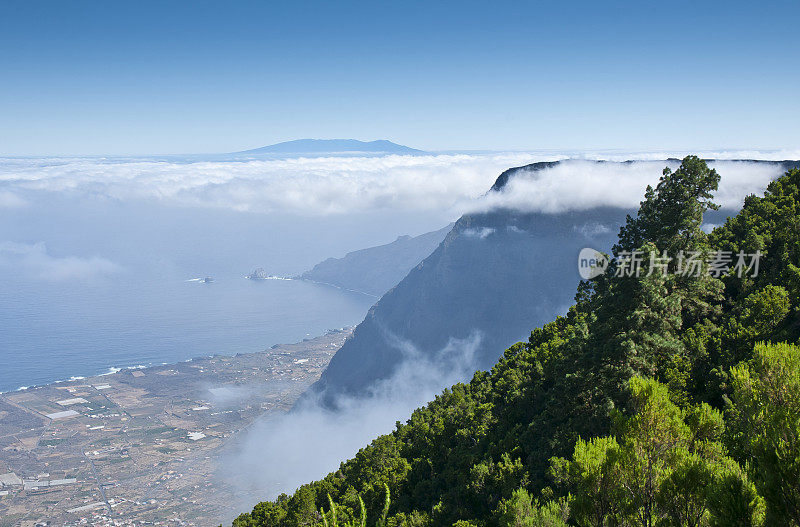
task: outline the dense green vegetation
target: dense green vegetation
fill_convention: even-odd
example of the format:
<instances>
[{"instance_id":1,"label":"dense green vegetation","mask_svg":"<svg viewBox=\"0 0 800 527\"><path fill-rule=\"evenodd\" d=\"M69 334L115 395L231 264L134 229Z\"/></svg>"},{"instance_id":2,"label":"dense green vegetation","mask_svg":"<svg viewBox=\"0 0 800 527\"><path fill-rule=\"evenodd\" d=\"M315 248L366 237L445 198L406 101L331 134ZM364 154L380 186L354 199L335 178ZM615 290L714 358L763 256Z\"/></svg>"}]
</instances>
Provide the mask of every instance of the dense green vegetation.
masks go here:
<instances>
[{"instance_id":1,"label":"dense green vegetation","mask_svg":"<svg viewBox=\"0 0 800 527\"><path fill-rule=\"evenodd\" d=\"M454 385L386 436L379 437L331 474L273 502L263 502L233 522L235 527L322 525L335 509L339 524L556 526L563 525L800 525L800 350L797 346L800 329L800 170L795 169L771 184L763 197L748 196L741 212L708 235L700 229L705 211L716 207L712 200L720 177L701 160L690 155L674 173L666 169L657 188L648 188L637 217L627 217L607 273L581 285L569 314L533 331L528 342L511 346L490 372L477 371L470 383ZM705 261L718 251L731 251L733 267L738 252L761 253L759 272L680 274L683 261L657 258L695 251ZM644 271L638 276L624 274L624 255L641 249Z\"/></svg>"}]
</instances>

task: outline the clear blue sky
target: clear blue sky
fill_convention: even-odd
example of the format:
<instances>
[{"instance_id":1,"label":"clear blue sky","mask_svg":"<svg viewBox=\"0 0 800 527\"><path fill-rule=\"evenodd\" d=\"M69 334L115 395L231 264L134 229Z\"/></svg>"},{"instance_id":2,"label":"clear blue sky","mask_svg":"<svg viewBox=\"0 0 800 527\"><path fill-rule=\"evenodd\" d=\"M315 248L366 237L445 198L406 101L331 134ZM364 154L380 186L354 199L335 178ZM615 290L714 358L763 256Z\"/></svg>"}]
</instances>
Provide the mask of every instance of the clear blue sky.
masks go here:
<instances>
[{"instance_id":1,"label":"clear blue sky","mask_svg":"<svg viewBox=\"0 0 800 527\"><path fill-rule=\"evenodd\" d=\"M0 5L0 155L190 153L233 151L301 137L387 139L423 149L539 149L800 148L800 2L611 1L528 3L482 2L224 2L70 1L4 0Z\"/></svg>"}]
</instances>

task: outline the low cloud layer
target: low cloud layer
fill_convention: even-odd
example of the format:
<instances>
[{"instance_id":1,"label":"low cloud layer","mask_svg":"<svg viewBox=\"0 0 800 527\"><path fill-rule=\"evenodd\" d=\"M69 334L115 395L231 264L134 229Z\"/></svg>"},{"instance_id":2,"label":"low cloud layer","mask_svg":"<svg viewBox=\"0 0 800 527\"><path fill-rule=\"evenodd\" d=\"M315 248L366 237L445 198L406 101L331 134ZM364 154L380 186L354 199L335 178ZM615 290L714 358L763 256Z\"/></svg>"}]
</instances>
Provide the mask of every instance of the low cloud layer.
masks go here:
<instances>
[{"instance_id":1,"label":"low cloud layer","mask_svg":"<svg viewBox=\"0 0 800 527\"><path fill-rule=\"evenodd\" d=\"M564 160L568 155L521 153L362 157L319 157L257 160L247 159L214 161L86 158L0 159L0 208L22 207L39 192L54 192L62 195L91 196L95 199L153 201L168 205L217 208L267 213L287 213L316 216L382 210L431 211L450 211L454 217L466 210L481 210L501 206L548 212L605 205L633 207L638 204L646 184L656 182L668 157L683 155L677 152L641 153L613 153L573 155L571 161L527 178L515 178L504 192L480 199L501 172L508 168L538 161ZM720 161L715 164L724 178L718 198L724 206L736 207L747 193L762 191L767 182L778 175L778 169L744 163ZM800 152L740 152L702 152L703 157L777 159L800 158ZM639 160L635 163L598 165L588 161L601 159L616 161Z\"/></svg>"},{"instance_id":2,"label":"low cloud layer","mask_svg":"<svg viewBox=\"0 0 800 527\"><path fill-rule=\"evenodd\" d=\"M501 191L490 193L475 202L470 209L476 212L500 208L507 208L529 212L557 213L569 210L583 210L601 206L608 206L632 209L637 208L648 184L655 186L665 165L675 169L680 163L673 161L638 161L624 164L612 163L597 163L587 160L567 160L553 167L538 171L516 173ZM780 176L782 172L779 167L748 162L726 161L715 161L709 165L721 174L720 188L715 194L715 201L725 209L734 210L741 208L745 195L762 193L770 181Z\"/></svg>"},{"instance_id":3,"label":"low cloud layer","mask_svg":"<svg viewBox=\"0 0 800 527\"><path fill-rule=\"evenodd\" d=\"M680 159L690 154L696 155L704 159L725 160L767 160L771 161L800 160L800 150L791 150L787 149L777 150L758 150L754 149L720 150L682 151L672 151L668 150L653 152L606 151L598 153L579 153L568 157L592 160L604 160L621 162L630 160L645 161L656 161L668 159Z\"/></svg>"},{"instance_id":4,"label":"low cloud layer","mask_svg":"<svg viewBox=\"0 0 800 527\"><path fill-rule=\"evenodd\" d=\"M54 256L49 253L44 243L30 244L7 242L0 242L0 268L5 267L24 274L36 279L50 281L77 280L88 280L116 273L122 270L118 265L102 257L94 256L86 258L73 256Z\"/></svg>"},{"instance_id":5,"label":"low cloud layer","mask_svg":"<svg viewBox=\"0 0 800 527\"><path fill-rule=\"evenodd\" d=\"M489 188L499 173L509 167L529 163L538 157L529 154L497 154L493 155L451 155L360 157L336 157L188 162L140 160L68 159L28 160L24 159L0 160L0 184L30 192L40 191L92 196L116 200L151 200L170 205L208 207L268 213L281 212L309 215L339 214L387 209L414 210L447 210L478 197Z\"/></svg>"}]
</instances>

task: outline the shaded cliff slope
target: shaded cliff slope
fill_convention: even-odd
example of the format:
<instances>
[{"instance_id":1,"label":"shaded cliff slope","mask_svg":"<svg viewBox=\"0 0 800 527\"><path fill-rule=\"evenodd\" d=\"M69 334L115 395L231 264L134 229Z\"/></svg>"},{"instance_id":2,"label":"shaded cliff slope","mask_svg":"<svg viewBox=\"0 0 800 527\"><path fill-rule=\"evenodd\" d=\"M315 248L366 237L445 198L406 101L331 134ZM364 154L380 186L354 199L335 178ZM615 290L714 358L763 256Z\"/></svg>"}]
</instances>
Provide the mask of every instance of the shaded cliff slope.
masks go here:
<instances>
[{"instance_id":1,"label":"shaded cliff slope","mask_svg":"<svg viewBox=\"0 0 800 527\"><path fill-rule=\"evenodd\" d=\"M298 277L302 279L323 283L380 297L404 278L408 272L434 251L452 228L452 224L439 230L416 236L400 236L392 243L351 252L340 258L329 258Z\"/></svg>"}]
</instances>

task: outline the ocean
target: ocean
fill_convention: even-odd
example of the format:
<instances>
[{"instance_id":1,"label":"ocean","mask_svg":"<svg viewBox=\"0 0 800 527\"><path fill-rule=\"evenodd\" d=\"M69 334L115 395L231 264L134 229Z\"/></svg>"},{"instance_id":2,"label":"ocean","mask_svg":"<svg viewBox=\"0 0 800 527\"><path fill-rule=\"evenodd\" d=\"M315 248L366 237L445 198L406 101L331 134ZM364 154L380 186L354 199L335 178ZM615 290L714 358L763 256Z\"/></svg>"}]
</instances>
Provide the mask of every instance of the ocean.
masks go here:
<instances>
[{"instance_id":1,"label":"ocean","mask_svg":"<svg viewBox=\"0 0 800 527\"><path fill-rule=\"evenodd\" d=\"M209 284L188 279L158 279L129 276L87 284L83 282L24 282L7 280L0 282L0 327L3 333L0 348L0 392L77 377L100 374L118 368L177 362L197 357L218 354L229 355L263 350L276 343L294 342L359 322L375 299L368 296L296 280L248 280L242 276L226 275Z\"/></svg>"}]
</instances>

